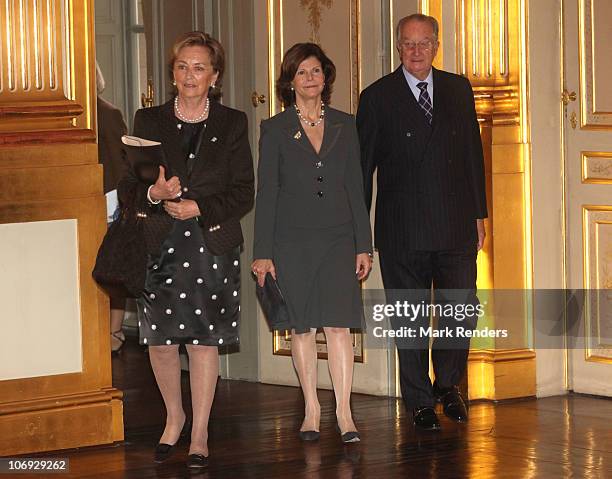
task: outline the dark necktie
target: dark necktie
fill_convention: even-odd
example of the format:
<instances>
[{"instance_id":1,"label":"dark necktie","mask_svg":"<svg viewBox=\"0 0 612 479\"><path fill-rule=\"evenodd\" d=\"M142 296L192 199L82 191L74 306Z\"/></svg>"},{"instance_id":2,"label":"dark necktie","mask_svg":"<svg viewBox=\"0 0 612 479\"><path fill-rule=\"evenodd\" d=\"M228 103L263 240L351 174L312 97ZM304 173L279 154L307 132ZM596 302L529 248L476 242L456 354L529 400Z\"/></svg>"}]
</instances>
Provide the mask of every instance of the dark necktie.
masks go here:
<instances>
[{"instance_id":1,"label":"dark necktie","mask_svg":"<svg viewBox=\"0 0 612 479\"><path fill-rule=\"evenodd\" d=\"M418 103L424 112L424 113L429 124L431 125L433 116L433 106L427 90L428 82L419 82L416 86L420 89L420 93Z\"/></svg>"}]
</instances>

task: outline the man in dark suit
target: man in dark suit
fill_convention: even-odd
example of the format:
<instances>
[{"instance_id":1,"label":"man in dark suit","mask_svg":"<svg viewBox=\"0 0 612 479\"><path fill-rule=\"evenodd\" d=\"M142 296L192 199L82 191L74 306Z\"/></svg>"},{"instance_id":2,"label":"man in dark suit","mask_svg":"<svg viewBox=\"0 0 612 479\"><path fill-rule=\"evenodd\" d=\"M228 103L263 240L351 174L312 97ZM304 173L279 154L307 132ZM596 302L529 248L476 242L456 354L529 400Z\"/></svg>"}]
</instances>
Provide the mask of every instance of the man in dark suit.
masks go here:
<instances>
[{"instance_id":1,"label":"man in dark suit","mask_svg":"<svg viewBox=\"0 0 612 479\"><path fill-rule=\"evenodd\" d=\"M432 284L436 303L477 305L476 290L476 253L483 245L485 234L483 219L487 217L483 154L472 89L468 79L431 67L438 48L438 22L432 17L414 14L400 20L397 27L397 47L402 65L363 91L357 115L367 206L371 206L374 172L377 168L377 187L375 243L379 253L382 275L389 303L399 300L430 304ZM436 430L441 428L434 409L436 399L441 400L446 415L459 422L467 421L467 409L457 387L465 373L470 338L442 337L435 340L431 349L436 381L433 386L429 378L429 337L419 327L429 325L429 314L425 313L416 318L391 318L394 330L401 326L414 327L416 338L397 340L401 391L406 407L413 412L414 424L421 429ZM457 325L470 330L475 327L475 315L467 320L452 315L439 317L438 329L449 327L455 334Z\"/></svg>"}]
</instances>

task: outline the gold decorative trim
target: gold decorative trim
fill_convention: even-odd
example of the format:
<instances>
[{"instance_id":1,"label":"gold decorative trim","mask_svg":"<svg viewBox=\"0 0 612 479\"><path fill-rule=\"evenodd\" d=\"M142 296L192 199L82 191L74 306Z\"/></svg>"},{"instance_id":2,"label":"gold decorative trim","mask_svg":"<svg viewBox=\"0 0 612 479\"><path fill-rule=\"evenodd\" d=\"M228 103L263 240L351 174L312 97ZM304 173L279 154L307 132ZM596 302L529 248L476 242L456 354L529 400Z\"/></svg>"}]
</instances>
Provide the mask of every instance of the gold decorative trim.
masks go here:
<instances>
[{"instance_id":1,"label":"gold decorative trim","mask_svg":"<svg viewBox=\"0 0 612 479\"><path fill-rule=\"evenodd\" d=\"M584 285L587 295L585 299L585 326L584 330L585 342L585 361L612 363L612 344L607 344L602 341L600 325L601 321L600 314L601 310L608 311L612 310L608 306L600 307L599 302L600 294L607 294L601 291L606 291L610 297L605 299L612 302L612 271L608 271L608 275L602 278L599 269L592 271L590 258L594 258L594 265L601 265L606 271L612 263L612 250L609 254L611 258L600 258L600 240L599 229L603 224L612 227L612 205L583 205L583 241L584 247L583 251ZM598 290L597 305L592 304L591 290ZM593 319L595 323L593 328Z\"/></svg>"},{"instance_id":2,"label":"gold decorative trim","mask_svg":"<svg viewBox=\"0 0 612 479\"><path fill-rule=\"evenodd\" d=\"M593 31L594 27L593 22L593 17L594 11L593 0L578 0L579 34L580 97L580 127L585 129L602 130L612 130L612 112L596 110L595 99L596 95L595 88L594 58Z\"/></svg>"},{"instance_id":3,"label":"gold decorative trim","mask_svg":"<svg viewBox=\"0 0 612 479\"><path fill-rule=\"evenodd\" d=\"M473 87L476 105L476 109L480 118L485 122L491 121L495 125L520 125L520 105L519 94L516 87L512 86L506 87Z\"/></svg>"},{"instance_id":4,"label":"gold decorative trim","mask_svg":"<svg viewBox=\"0 0 612 479\"><path fill-rule=\"evenodd\" d=\"M467 36L466 29L466 23L465 0L457 0L456 9L457 13L457 22L456 29L459 33L457 44L457 61L459 68L459 73L465 77L467 74L467 55L466 40Z\"/></svg>"},{"instance_id":5,"label":"gold decorative trim","mask_svg":"<svg viewBox=\"0 0 612 479\"><path fill-rule=\"evenodd\" d=\"M583 151L581 153L582 183L591 184L612 184L612 152L607 152Z\"/></svg>"},{"instance_id":6,"label":"gold decorative trim","mask_svg":"<svg viewBox=\"0 0 612 479\"><path fill-rule=\"evenodd\" d=\"M430 15L429 0L420 0L419 3L419 12L425 15Z\"/></svg>"},{"instance_id":7,"label":"gold decorative trim","mask_svg":"<svg viewBox=\"0 0 612 479\"><path fill-rule=\"evenodd\" d=\"M291 333L287 331L282 332L274 331L273 338L273 355L291 356ZM363 333L357 330L351 330L351 336L353 349L354 361L358 363L362 363L365 362L365 354L363 344ZM328 359L327 347L324 333L320 330L318 330L315 338L317 351L317 359Z\"/></svg>"},{"instance_id":8,"label":"gold decorative trim","mask_svg":"<svg viewBox=\"0 0 612 479\"><path fill-rule=\"evenodd\" d=\"M500 400L512 398L533 396L536 394L535 367L536 363L535 359L536 355L534 351L529 349L517 349L513 350L480 350L470 351L468 359L468 390L470 399Z\"/></svg>"},{"instance_id":9,"label":"gold decorative trim","mask_svg":"<svg viewBox=\"0 0 612 479\"><path fill-rule=\"evenodd\" d=\"M471 32L472 56L471 60L472 66L472 74L475 78L480 76L479 59L480 44L479 31L478 27L477 22L480 17L480 2L477 0L471 0Z\"/></svg>"},{"instance_id":10,"label":"gold decorative trim","mask_svg":"<svg viewBox=\"0 0 612 479\"><path fill-rule=\"evenodd\" d=\"M507 77L508 73L508 30L507 26L508 16L508 9L507 0L499 0L499 36L498 40L499 44L499 48L498 52L499 58L499 72L502 77Z\"/></svg>"},{"instance_id":11,"label":"gold decorative trim","mask_svg":"<svg viewBox=\"0 0 612 479\"><path fill-rule=\"evenodd\" d=\"M471 350L468 357L469 361L495 362L514 361L521 359L532 359L536 357L535 350L524 348L522 349L507 349L493 350L489 349Z\"/></svg>"}]
</instances>

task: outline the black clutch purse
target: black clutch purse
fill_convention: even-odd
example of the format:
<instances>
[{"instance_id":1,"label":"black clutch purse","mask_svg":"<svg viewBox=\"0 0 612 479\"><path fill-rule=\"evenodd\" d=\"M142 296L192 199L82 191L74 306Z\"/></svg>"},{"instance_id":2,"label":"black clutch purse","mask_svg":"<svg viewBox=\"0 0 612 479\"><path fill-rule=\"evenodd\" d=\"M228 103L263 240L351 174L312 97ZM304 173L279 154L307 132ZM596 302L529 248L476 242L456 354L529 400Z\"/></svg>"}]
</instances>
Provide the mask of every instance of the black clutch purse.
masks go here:
<instances>
[{"instance_id":1,"label":"black clutch purse","mask_svg":"<svg viewBox=\"0 0 612 479\"><path fill-rule=\"evenodd\" d=\"M288 308L278 284L271 274L267 273L265 277L263 288L256 284L256 294L262 309L266 317L271 330L290 330Z\"/></svg>"}]
</instances>

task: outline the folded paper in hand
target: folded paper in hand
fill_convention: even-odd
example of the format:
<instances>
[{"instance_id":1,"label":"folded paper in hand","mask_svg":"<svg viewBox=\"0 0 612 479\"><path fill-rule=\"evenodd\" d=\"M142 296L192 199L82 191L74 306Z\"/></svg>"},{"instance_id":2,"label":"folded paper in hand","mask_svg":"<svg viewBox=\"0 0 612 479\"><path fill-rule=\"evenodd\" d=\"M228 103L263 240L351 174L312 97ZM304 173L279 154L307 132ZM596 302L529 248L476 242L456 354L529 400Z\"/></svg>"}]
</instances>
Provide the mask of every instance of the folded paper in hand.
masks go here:
<instances>
[{"instance_id":1,"label":"folded paper in hand","mask_svg":"<svg viewBox=\"0 0 612 479\"><path fill-rule=\"evenodd\" d=\"M282 331L291 329L289 322L288 308L278 284L271 274L267 272L264 282L264 286L260 287L258 283L255 290L262 309L267 319L271 330L278 330Z\"/></svg>"},{"instance_id":2,"label":"folded paper in hand","mask_svg":"<svg viewBox=\"0 0 612 479\"><path fill-rule=\"evenodd\" d=\"M159 175L159 166L164 166L166 173L166 179L171 178L171 173L168 168L163 149L160 142L150 140L133 136L125 135L121 138L127 153L129 162L133 165L134 171L139 180L145 183L150 184L155 183Z\"/></svg>"}]
</instances>

